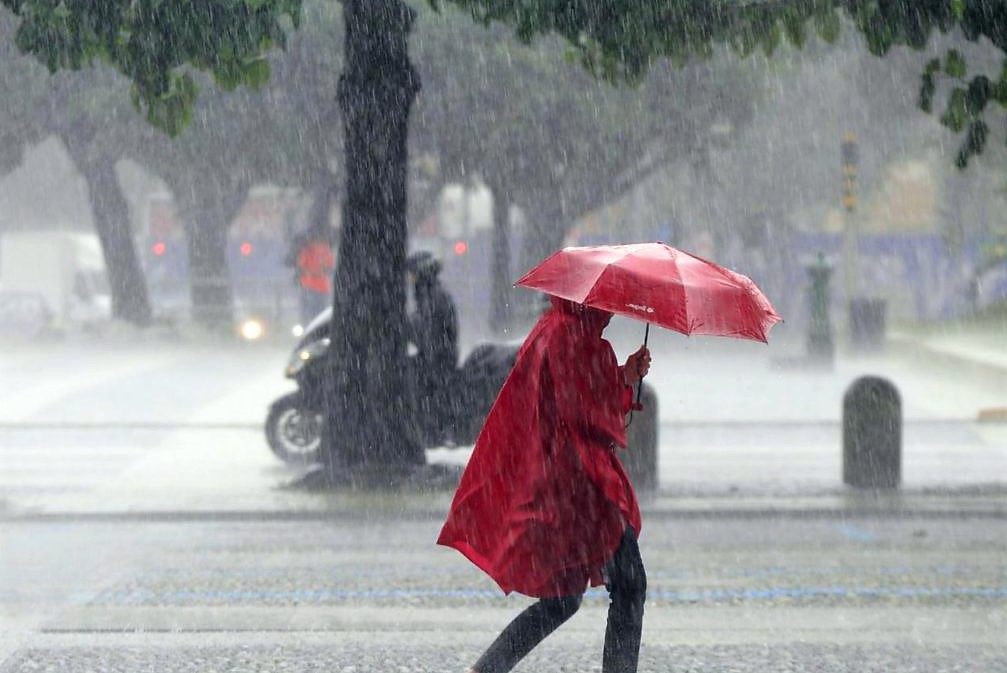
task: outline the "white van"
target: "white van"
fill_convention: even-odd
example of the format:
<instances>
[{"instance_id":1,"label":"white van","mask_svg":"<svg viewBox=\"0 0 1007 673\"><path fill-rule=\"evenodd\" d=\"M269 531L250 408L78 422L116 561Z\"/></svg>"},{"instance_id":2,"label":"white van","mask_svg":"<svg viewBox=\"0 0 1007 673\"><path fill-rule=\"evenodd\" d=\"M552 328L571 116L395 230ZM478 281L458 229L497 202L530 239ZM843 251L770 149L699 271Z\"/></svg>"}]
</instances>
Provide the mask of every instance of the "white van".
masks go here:
<instances>
[{"instance_id":1,"label":"white van","mask_svg":"<svg viewBox=\"0 0 1007 673\"><path fill-rule=\"evenodd\" d=\"M93 234L58 231L19 231L4 233L0 238L0 332L14 334L21 330L34 331L40 321L49 320L44 330L68 331L93 328L109 321L111 317L111 295L99 238Z\"/></svg>"}]
</instances>

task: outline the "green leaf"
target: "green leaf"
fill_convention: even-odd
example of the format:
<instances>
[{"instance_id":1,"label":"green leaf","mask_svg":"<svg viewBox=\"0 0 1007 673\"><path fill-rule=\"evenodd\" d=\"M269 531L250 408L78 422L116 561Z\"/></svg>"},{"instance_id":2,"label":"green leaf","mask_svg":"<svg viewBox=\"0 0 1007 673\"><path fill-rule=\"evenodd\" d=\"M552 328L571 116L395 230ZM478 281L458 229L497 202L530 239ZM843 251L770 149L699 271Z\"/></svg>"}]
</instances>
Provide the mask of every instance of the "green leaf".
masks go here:
<instances>
[{"instance_id":1,"label":"green leaf","mask_svg":"<svg viewBox=\"0 0 1007 673\"><path fill-rule=\"evenodd\" d=\"M929 73L923 73L919 101L919 105L922 110L928 114L932 112L932 104L935 91L935 85L933 75Z\"/></svg>"},{"instance_id":2,"label":"green leaf","mask_svg":"<svg viewBox=\"0 0 1007 673\"><path fill-rule=\"evenodd\" d=\"M952 91L945 113L941 118L941 123L954 132L959 133L964 129L969 120L969 116L966 95L966 90L957 88Z\"/></svg>"},{"instance_id":3,"label":"green leaf","mask_svg":"<svg viewBox=\"0 0 1007 673\"><path fill-rule=\"evenodd\" d=\"M243 83L244 73L243 67L231 57L218 63L213 72L214 81L224 90L229 92L234 90Z\"/></svg>"},{"instance_id":4,"label":"green leaf","mask_svg":"<svg viewBox=\"0 0 1007 673\"><path fill-rule=\"evenodd\" d=\"M841 21L839 16L834 9L829 9L823 13L816 15L814 24L816 32L821 39L830 44L835 42L839 37L841 30Z\"/></svg>"},{"instance_id":5,"label":"green leaf","mask_svg":"<svg viewBox=\"0 0 1007 673\"><path fill-rule=\"evenodd\" d=\"M980 156L984 151L988 134L988 128L982 121L978 121L971 127L966 139L960 148L955 161L956 166L960 169L965 169L973 157Z\"/></svg>"},{"instance_id":6,"label":"green leaf","mask_svg":"<svg viewBox=\"0 0 1007 673\"><path fill-rule=\"evenodd\" d=\"M771 56L779 45L781 40L781 32L778 26L774 26L767 30L762 37L761 42L762 49L767 56Z\"/></svg>"},{"instance_id":7,"label":"green leaf","mask_svg":"<svg viewBox=\"0 0 1007 673\"><path fill-rule=\"evenodd\" d=\"M268 59L264 58L258 58L245 65L244 70L244 81L247 86L253 90L262 88L269 81L271 74L271 65Z\"/></svg>"},{"instance_id":8,"label":"green leaf","mask_svg":"<svg viewBox=\"0 0 1007 673\"><path fill-rule=\"evenodd\" d=\"M956 167L962 170L967 168L970 156L966 149L963 147L957 154L955 161Z\"/></svg>"},{"instance_id":9,"label":"green leaf","mask_svg":"<svg viewBox=\"0 0 1007 673\"><path fill-rule=\"evenodd\" d=\"M146 120L153 126L163 131L171 137L176 137L188 124L191 120L192 109L198 94L198 88L189 74L172 73L168 91L160 96L148 97L143 96L142 92L134 92L134 100L139 100L141 107L146 106L145 115Z\"/></svg>"},{"instance_id":10,"label":"green leaf","mask_svg":"<svg viewBox=\"0 0 1007 673\"><path fill-rule=\"evenodd\" d=\"M803 14L795 13L786 13L783 18L783 26L786 37L789 43L794 46L799 48L803 47L806 41L805 36L805 23Z\"/></svg>"},{"instance_id":11,"label":"green leaf","mask_svg":"<svg viewBox=\"0 0 1007 673\"><path fill-rule=\"evenodd\" d=\"M991 97L992 91L992 84L986 76L980 75L974 78L969 84L966 96L969 111L970 115L975 116L982 112Z\"/></svg>"},{"instance_id":12,"label":"green leaf","mask_svg":"<svg viewBox=\"0 0 1007 673\"><path fill-rule=\"evenodd\" d=\"M993 86L991 93L991 97L995 100L1002 106L1007 107L1007 60L1005 60L1004 66L1000 74L999 78Z\"/></svg>"},{"instance_id":13,"label":"green leaf","mask_svg":"<svg viewBox=\"0 0 1007 673\"><path fill-rule=\"evenodd\" d=\"M924 73L929 75L933 75L940 71L941 67L941 62L939 58L934 58L929 61L926 65Z\"/></svg>"},{"instance_id":14,"label":"green leaf","mask_svg":"<svg viewBox=\"0 0 1007 673\"><path fill-rule=\"evenodd\" d=\"M973 155L981 154L984 150L987 142L989 130L987 124L980 119L973 122L970 126L966 141L967 146L969 147Z\"/></svg>"},{"instance_id":15,"label":"green leaf","mask_svg":"<svg viewBox=\"0 0 1007 673\"><path fill-rule=\"evenodd\" d=\"M1001 107L1007 107L1007 79L1000 79L994 86L991 95L992 99L996 101Z\"/></svg>"},{"instance_id":16,"label":"green leaf","mask_svg":"<svg viewBox=\"0 0 1007 673\"><path fill-rule=\"evenodd\" d=\"M747 27L732 36L733 46L737 53L743 56L747 56L753 53L757 45L758 38L751 27Z\"/></svg>"},{"instance_id":17,"label":"green leaf","mask_svg":"<svg viewBox=\"0 0 1007 673\"><path fill-rule=\"evenodd\" d=\"M867 42L868 48L871 53L877 56L885 54L894 42L895 36L891 27L879 16L871 14L866 14L857 20L862 32Z\"/></svg>"},{"instance_id":18,"label":"green leaf","mask_svg":"<svg viewBox=\"0 0 1007 673\"><path fill-rule=\"evenodd\" d=\"M300 29L303 15L302 0L286 0L280 3L279 12L289 17L292 23L294 29Z\"/></svg>"},{"instance_id":19,"label":"green leaf","mask_svg":"<svg viewBox=\"0 0 1007 673\"><path fill-rule=\"evenodd\" d=\"M947 52L945 59L944 69L947 75L960 79L965 77L967 73L967 65L963 56L956 50L952 49Z\"/></svg>"}]
</instances>

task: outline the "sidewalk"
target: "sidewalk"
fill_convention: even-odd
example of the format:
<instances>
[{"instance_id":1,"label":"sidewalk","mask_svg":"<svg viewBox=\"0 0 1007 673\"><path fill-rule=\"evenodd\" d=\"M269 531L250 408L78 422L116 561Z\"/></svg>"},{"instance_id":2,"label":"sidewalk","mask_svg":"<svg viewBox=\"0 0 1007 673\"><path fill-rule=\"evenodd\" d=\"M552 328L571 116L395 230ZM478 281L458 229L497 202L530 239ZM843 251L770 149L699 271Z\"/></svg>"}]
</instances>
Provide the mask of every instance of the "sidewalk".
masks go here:
<instances>
[{"instance_id":1,"label":"sidewalk","mask_svg":"<svg viewBox=\"0 0 1007 673\"><path fill-rule=\"evenodd\" d=\"M661 407L660 492L642 498L645 516L694 517L764 517L965 516L1007 518L1007 422L976 423L976 409L1007 404L1007 349L996 332L949 331L939 334L891 333L884 357L853 358L841 354L833 372L771 372L770 354L762 344L712 344L706 341L684 341L669 333L651 339L656 362L662 361L661 380L654 380ZM441 517L447 509L452 491L376 493L347 490L324 492L287 488L302 473L277 461L265 447L258 419L249 422L210 434L198 427L179 428L160 446L108 482L88 491L19 497L0 512L5 520L113 518L162 519L278 519L388 516ZM848 489L841 482L841 396L848 382L866 370L894 376L904 394L903 488L893 494L879 494ZM429 461L461 467L467 459L469 449L439 449L428 452ZM752 349L760 358L731 355L737 349ZM977 385L955 385L962 376ZM617 352L629 348L615 338ZM725 388L730 390L729 404L723 401ZM932 382L937 367L940 389Z\"/></svg>"},{"instance_id":2,"label":"sidewalk","mask_svg":"<svg viewBox=\"0 0 1007 673\"><path fill-rule=\"evenodd\" d=\"M200 433L178 433L170 446L151 454L111 482L87 493L47 494L45 499L20 499L12 509L0 512L0 519L11 521L137 520L144 521L220 520L224 521L353 520L377 517L439 519L446 514L454 490L450 489L376 492L343 488L331 491L307 490L291 486L304 472L282 465L265 450L255 448L256 433L234 431L209 454ZM700 489L676 490L665 485L656 493L640 493L644 517L705 518L855 519L860 518L974 518L1007 519L1007 473L994 482L946 488L903 488L893 493L862 491L843 486L837 471L830 487L794 485L786 489L731 489L723 482ZM443 449L429 452L432 462L444 459Z\"/></svg>"},{"instance_id":3,"label":"sidewalk","mask_svg":"<svg viewBox=\"0 0 1007 673\"><path fill-rule=\"evenodd\" d=\"M958 373L965 372L1004 392L1004 409L1007 409L1007 327L999 330L974 326L957 326L915 335L905 330L894 330L888 334L888 347L900 349L906 354L929 366L941 367Z\"/></svg>"}]
</instances>

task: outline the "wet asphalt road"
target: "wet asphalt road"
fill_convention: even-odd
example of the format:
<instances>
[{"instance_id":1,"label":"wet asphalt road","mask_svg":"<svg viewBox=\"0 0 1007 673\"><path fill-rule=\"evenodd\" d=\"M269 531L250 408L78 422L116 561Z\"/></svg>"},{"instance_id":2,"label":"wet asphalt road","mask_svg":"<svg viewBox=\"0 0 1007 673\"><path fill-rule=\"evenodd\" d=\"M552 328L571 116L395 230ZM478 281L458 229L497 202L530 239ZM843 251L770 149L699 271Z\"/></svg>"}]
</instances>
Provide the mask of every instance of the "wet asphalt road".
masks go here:
<instances>
[{"instance_id":1,"label":"wet asphalt road","mask_svg":"<svg viewBox=\"0 0 1007 673\"><path fill-rule=\"evenodd\" d=\"M283 391L281 350L207 349L140 347L79 352L27 349L0 361L0 672L118 673L151 672L463 671L528 600L504 596L457 553L434 546L443 498L409 513L329 497L276 491L289 474L264 448L260 426L267 402ZM1007 672L1007 516L843 517L841 509L814 516L676 516L674 512L647 517L641 542L650 588L640 671ZM826 375L775 371L761 363L689 355L685 348L654 373L676 383L662 399L662 484L679 496L694 493L814 495L837 490L839 452L835 429L839 399L852 370ZM886 372L899 382L907 404L906 484L913 488L1004 483L1004 429L969 422L976 408L1003 397L977 385L947 382L916 367ZM605 618L605 594L592 592L580 613L518 667L517 671L598 671ZM775 426L748 427L771 409ZM35 507L58 515L32 517ZM297 515L310 499L312 515Z\"/></svg>"},{"instance_id":2,"label":"wet asphalt road","mask_svg":"<svg viewBox=\"0 0 1007 673\"><path fill-rule=\"evenodd\" d=\"M434 546L439 520L428 517L410 518L385 515L335 517L331 520L221 521L199 519L153 522L124 518L55 522L23 520L0 523L2 537L0 671L120 672L151 671L462 671L528 599L505 596L455 552ZM1007 520L992 518L891 519L691 518L657 516L646 522L641 544L650 579L641 671L885 671L1004 671L1007 661ZM599 671L606 597L593 590L577 615L519 667L519 671Z\"/></svg>"}]
</instances>

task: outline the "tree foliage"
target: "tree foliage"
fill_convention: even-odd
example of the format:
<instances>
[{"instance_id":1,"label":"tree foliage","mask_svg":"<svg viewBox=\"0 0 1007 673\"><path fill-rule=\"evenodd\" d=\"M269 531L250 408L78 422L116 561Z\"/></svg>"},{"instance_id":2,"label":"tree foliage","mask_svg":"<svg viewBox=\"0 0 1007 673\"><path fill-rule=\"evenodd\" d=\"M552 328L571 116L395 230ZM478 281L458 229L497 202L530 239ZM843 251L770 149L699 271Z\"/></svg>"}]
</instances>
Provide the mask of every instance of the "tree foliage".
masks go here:
<instances>
[{"instance_id":1,"label":"tree foliage","mask_svg":"<svg viewBox=\"0 0 1007 673\"><path fill-rule=\"evenodd\" d=\"M949 82L951 87L940 120L943 125L956 134L964 134L964 139L955 160L957 167L965 168L971 158L982 153L986 146L989 133L989 128L986 118L989 104L997 104L1002 108L1007 107L1007 58L1003 62L999 76L995 82L984 74L969 75L966 59L959 51L953 49L948 51L944 59L934 59L928 62L921 78L920 107L928 113L932 111L939 80Z\"/></svg>"},{"instance_id":2,"label":"tree foliage","mask_svg":"<svg viewBox=\"0 0 1007 673\"><path fill-rule=\"evenodd\" d=\"M666 58L676 63L711 55L714 44L728 45L744 56L760 49L770 54L784 39L800 46L805 39L809 22L824 39L833 39L839 32L838 2L815 0L748 2L725 0L706 2L619 0L561 3L514 0L446 0L469 11L475 20L484 23L503 22L513 27L518 37L528 43L541 34L555 33L566 39L571 50L591 73L613 80L638 81L658 58Z\"/></svg>"},{"instance_id":3,"label":"tree foliage","mask_svg":"<svg viewBox=\"0 0 1007 673\"><path fill-rule=\"evenodd\" d=\"M229 91L241 85L260 87L269 79L270 66L263 54L285 42L284 21L298 22L301 0L140 0L109 0L102 2L43 0L2 0L4 4L22 19L15 38L19 48L38 57L53 72L64 69L78 70L98 60L112 64L132 82L132 102L152 124L175 136L188 124L198 89L188 67L210 72L219 86Z\"/></svg>"},{"instance_id":4,"label":"tree foliage","mask_svg":"<svg viewBox=\"0 0 1007 673\"><path fill-rule=\"evenodd\" d=\"M958 30L969 40L988 40L1001 51L1007 51L1007 0L939 0L925 3L900 0L789 0L686 2L679 0L598 0L561 3L520 0L427 0L435 9L447 3L460 7L481 24L504 23L525 43L550 33L563 37L570 53L593 74L613 81L640 82L659 58L678 64L708 56L721 44L744 56L760 49L770 55L784 40L800 48L812 31L827 41L838 36L843 12L852 19L873 53L881 55L898 45L921 49L935 32ZM262 87L272 72L265 53L286 43L286 27L299 25L303 0L113 0L98 3L60 0L1 0L22 19L16 38L18 47L42 60L50 69L79 69L97 59L109 62L131 80L133 102L152 124L175 136L189 122L198 90L191 69L208 71L226 91L241 86ZM920 106L930 111L940 78L953 82L941 120L953 132L964 134L957 162L962 165L984 148L990 131L986 116L992 102L1004 107L1007 96L1007 60L1000 73L970 75L962 55L949 52L939 65L931 64L921 76Z\"/></svg>"},{"instance_id":5,"label":"tree foliage","mask_svg":"<svg viewBox=\"0 0 1007 673\"><path fill-rule=\"evenodd\" d=\"M147 324L151 318L149 299L133 241L127 204L114 170L117 161L123 158L139 137L150 132L146 124L130 111L123 78L107 67L92 68L85 73L60 73L50 77L36 60L6 54L5 64L0 81L3 103L0 113L0 135L5 152L0 171L5 172L13 167L7 158L19 162L23 149L53 135L60 140L85 180L96 232L101 242L110 281L113 316L140 325ZM15 30L11 16L5 13L0 19L0 40L13 49Z\"/></svg>"},{"instance_id":6,"label":"tree foliage","mask_svg":"<svg viewBox=\"0 0 1007 673\"><path fill-rule=\"evenodd\" d=\"M612 0L566 3L531 3L520 0L445 0L468 10L476 20L488 24L497 21L511 25L519 37L527 42L541 34L554 32L563 36L588 70L611 80L637 80L660 56L678 62L708 55L713 44L725 44L744 56L759 48L770 55L784 38L797 47L803 46L809 27L825 40L835 39L841 27L840 11L851 17L873 54L882 55L900 44L922 50L935 32L946 33L956 29L971 41L988 40L1002 52L1007 52L1007 3L1002 0L949 0L918 2L899 0L799 0L795 2L745 2L734 0L689 3L678 0ZM986 116L990 102L1007 107L1007 58L998 76L970 75L964 56L952 49L944 59L932 62L921 76L920 107L930 113L939 76L953 81L940 123L964 137L955 163L962 168L985 148L989 132Z\"/></svg>"}]
</instances>

